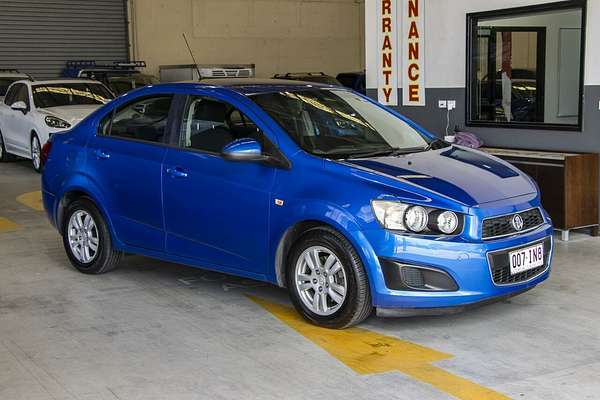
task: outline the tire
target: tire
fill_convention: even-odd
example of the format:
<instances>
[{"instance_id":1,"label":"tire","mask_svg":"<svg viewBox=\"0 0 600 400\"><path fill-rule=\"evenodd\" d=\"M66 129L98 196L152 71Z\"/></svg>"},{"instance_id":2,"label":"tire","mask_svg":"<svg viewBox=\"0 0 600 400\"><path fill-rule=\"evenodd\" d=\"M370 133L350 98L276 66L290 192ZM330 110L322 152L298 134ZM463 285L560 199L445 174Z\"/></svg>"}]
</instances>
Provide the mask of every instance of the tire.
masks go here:
<instances>
[{"instance_id":1,"label":"tire","mask_svg":"<svg viewBox=\"0 0 600 400\"><path fill-rule=\"evenodd\" d=\"M104 219L93 202L86 198L81 198L68 205L62 227L63 244L69 260L76 269L85 274L101 274L116 268L122 256L122 252L114 249L112 243L110 232ZM87 216L91 219L91 223L87 223ZM89 247L87 253L83 247Z\"/></svg>"},{"instance_id":2,"label":"tire","mask_svg":"<svg viewBox=\"0 0 600 400\"><path fill-rule=\"evenodd\" d=\"M297 311L310 322L319 326L335 329L343 329L360 323L370 315L373 309L370 290L367 275L362 262L352 245L340 234L332 229L324 228L317 228L304 234L293 247L289 254L287 265L287 284L291 300ZM321 273L316 273L310 266L310 259L314 265ZM313 263L318 257L321 269ZM344 294L338 289L345 284ZM318 290L320 294L318 300L314 302ZM325 307L322 301L325 293ZM335 260L331 261L331 255Z\"/></svg>"},{"instance_id":3,"label":"tire","mask_svg":"<svg viewBox=\"0 0 600 400\"><path fill-rule=\"evenodd\" d=\"M33 167L36 172L40 173L42 168L41 163L41 151L42 147L38 136L34 133L31 138L30 147L30 154L32 162Z\"/></svg>"},{"instance_id":4,"label":"tire","mask_svg":"<svg viewBox=\"0 0 600 400\"><path fill-rule=\"evenodd\" d=\"M6 148L4 143L4 139L1 132L0 133L0 162L5 162L13 160L14 158L11 154L7 153Z\"/></svg>"}]
</instances>

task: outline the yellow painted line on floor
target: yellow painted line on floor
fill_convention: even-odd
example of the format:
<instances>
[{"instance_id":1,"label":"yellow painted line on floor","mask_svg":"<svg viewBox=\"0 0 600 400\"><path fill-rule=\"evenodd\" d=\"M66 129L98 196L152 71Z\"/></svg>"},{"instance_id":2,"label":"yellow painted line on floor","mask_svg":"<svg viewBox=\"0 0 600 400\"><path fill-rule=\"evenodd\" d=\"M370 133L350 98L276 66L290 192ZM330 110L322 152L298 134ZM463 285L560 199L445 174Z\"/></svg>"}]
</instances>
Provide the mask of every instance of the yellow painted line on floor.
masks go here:
<instances>
[{"instance_id":1,"label":"yellow painted line on floor","mask_svg":"<svg viewBox=\"0 0 600 400\"><path fill-rule=\"evenodd\" d=\"M16 231L20 229L20 226L17 224L8 219L1 217L0 218L0 233Z\"/></svg>"},{"instance_id":2,"label":"yellow painted line on floor","mask_svg":"<svg viewBox=\"0 0 600 400\"><path fill-rule=\"evenodd\" d=\"M34 191L36 192L31 192L23 194L17 197L16 200L20 203L28 207L37 211L43 211L43 208L41 191Z\"/></svg>"},{"instance_id":3,"label":"yellow painted line on floor","mask_svg":"<svg viewBox=\"0 0 600 400\"><path fill-rule=\"evenodd\" d=\"M360 328L351 328L344 330L333 330L318 327L308 323L297 314L292 308L272 303L263 299L247 296L252 300L267 310L284 323L323 349L360 375L399 371L417 380L428 384L458 399L465 400L506 400L511 398L430 364L442 360L452 358L452 355L441 352L403 340Z\"/></svg>"}]
</instances>

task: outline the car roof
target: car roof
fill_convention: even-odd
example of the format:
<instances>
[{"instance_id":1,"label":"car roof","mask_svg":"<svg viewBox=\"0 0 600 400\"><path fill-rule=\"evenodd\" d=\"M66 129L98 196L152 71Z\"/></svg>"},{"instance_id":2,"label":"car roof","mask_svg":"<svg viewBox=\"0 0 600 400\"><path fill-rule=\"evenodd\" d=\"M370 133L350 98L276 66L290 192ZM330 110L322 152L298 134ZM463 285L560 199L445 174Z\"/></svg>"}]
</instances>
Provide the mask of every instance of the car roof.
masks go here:
<instances>
[{"instance_id":1,"label":"car roof","mask_svg":"<svg viewBox=\"0 0 600 400\"><path fill-rule=\"evenodd\" d=\"M82 79L84 78L80 79L54 79L39 81L35 81L31 82L31 85L36 85L34 86L43 85L61 84L74 83L91 83L100 84L102 83L95 80L87 79Z\"/></svg>"},{"instance_id":2,"label":"car roof","mask_svg":"<svg viewBox=\"0 0 600 400\"><path fill-rule=\"evenodd\" d=\"M20 78L29 79L29 77L27 74L16 72L6 72L0 71L0 78Z\"/></svg>"},{"instance_id":3,"label":"car roof","mask_svg":"<svg viewBox=\"0 0 600 400\"><path fill-rule=\"evenodd\" d=\"M319 83L280 79L234 78L218 78L214 79L203 79L200 81L191 81L175 83L171 83L171 85L187 85L198 88L215 87L219 87L228 89L246 96L254 94L279 92L284 91L299 91L317 88L334 88L339 89L340 87L333 85L323 84Z\"/></svg>"}]
</instances>

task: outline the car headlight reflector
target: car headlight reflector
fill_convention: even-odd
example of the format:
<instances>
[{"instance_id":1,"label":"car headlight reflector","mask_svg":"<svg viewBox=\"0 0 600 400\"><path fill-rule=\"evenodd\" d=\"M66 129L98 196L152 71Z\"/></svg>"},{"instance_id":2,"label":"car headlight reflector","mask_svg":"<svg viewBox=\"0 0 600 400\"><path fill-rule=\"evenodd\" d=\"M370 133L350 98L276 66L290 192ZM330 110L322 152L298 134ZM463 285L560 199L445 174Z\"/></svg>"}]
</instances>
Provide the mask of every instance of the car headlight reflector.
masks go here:
<instances>
[{"instance_id":1,"label":"car headlight reflector","mask_svg":"<svg viewBox=\"0 0 600 400\"><path fill-rule=\"evenodd\" d=\"M428 222L428 213L426 209L420 206L412 206L406 211L404 219L406 227L410 230L417 233L422 232L427 228Z\"/></svg>"},{"instance_id":2,"label":"car headlight reflector","mask_svg":"<svg viewBox=\"0 0 600 400\"><path fill-rule=\"evenodd\" d=\"M60 118L53 116L46 116L45 118L45 122L48 127L62 129L66 129L71 127L71 125L66 121Z\"/></svg>"},{"instance_id":3,"label":"car headlight reflector","mask_svg":"<svg viewBox=\"0 0 600 400\"><path fill-rule=\"evenodd\" d=\"M445 234L451 234L455 232L459 225L459 221L458 217L454 212L450 211L443 211L438 215L437 220L437 229L441 232Z\"/></svg>"},{"instance_id":4,"label":"car headlight reflector","mask_svg":"<svg viewBox=\"0 0 600 400\"><path fill-rule=\"evenodd\" d=\"M463 217L455 212L431 207L409 204L398 201L380 200L373 200L371 203L374 214L379 223L386 229L396 231L400 231L425 234L434 234L452 235L458 233L463 223Z\"/></svg>"},{"instance_id":5,"label":"car headlight reflector","mask_svg":"<svg viewBox=\"0 0 600 400\"><path fill-rule=\"evenodd\" d=\"M387 229L394 230L406 230L404 224L404 215L408 205L399 202L391 201L385 201L377 200L372 202L372 206L376 217L382 226L383 226Z\"/></svg>"}]
</instances>

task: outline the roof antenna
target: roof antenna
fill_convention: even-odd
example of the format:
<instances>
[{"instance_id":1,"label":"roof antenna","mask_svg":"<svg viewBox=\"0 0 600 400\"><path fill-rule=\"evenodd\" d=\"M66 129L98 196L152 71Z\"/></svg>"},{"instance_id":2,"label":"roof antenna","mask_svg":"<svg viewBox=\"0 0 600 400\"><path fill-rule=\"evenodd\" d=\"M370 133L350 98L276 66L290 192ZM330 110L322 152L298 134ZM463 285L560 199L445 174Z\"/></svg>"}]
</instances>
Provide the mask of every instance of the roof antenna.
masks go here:
<instances>
[{"instance_id":1,"label":"roof antenna","mask_svg":"<svg viewBox=\"0 0 600 400\"><path fill-rule=\"evenodd\" d=\"M198 80L202 80L202 76L199 68L193 53L190 47L187 39L185 33L182 33L182 35L186 44L188 50L194 63L194 66L198 74Z\"/></svg>"}]
</instances>

